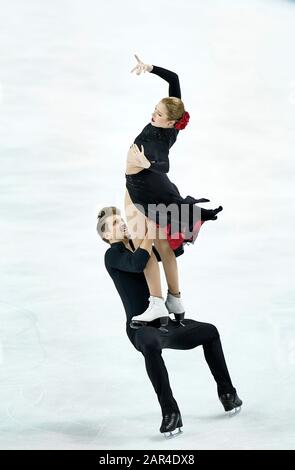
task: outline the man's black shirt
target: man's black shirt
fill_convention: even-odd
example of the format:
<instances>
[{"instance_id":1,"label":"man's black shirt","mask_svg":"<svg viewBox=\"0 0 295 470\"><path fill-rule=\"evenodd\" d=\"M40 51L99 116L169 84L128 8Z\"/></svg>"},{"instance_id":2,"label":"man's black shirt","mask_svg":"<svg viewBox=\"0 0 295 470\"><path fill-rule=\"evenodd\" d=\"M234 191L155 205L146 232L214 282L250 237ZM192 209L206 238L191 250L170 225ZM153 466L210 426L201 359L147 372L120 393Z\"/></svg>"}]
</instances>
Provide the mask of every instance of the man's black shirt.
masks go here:
<instances>
[{"instance_id":1,"label":"man's black shirt","mask_svg":"<svg viewBox=\"0 0 295 470\"><path fill-rule=\"evenodd\" d=\"M127 326L134 315L138 315L142 313L148 308L149 302L149 289L143 272L150 257L148 251L139 247L133 253L128 249L123 242L114 242L105 254L105 265L108 272L111 276L121 298L125 309L127 320ZM133 250L135 248L131 239L130 244Z\"/></svg>"}]
</instances>

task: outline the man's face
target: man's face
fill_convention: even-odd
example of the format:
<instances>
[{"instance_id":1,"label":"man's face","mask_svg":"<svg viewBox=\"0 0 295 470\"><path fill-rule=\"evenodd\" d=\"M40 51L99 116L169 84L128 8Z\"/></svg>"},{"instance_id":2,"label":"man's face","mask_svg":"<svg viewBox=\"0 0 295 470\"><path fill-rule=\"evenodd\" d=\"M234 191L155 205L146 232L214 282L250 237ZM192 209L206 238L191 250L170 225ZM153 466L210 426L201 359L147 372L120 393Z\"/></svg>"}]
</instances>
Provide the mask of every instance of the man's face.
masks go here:
<instances>
[{"instance_id":1,"label":"man's face","mask_svg":"<svg viewBox=\"0 0 295 470\"><path fill-rule=\"evenodd\" d=\"M161 102L159 102L155 107L154 111L152 115L151 124L156 127L160 127L164 128L173 127L175 121L168 121L167 118L167 113L166 106Z\"/></svg>"},{"instance_id":2,"label":"man's face","mask_svg":"<svg viewBox=\"0 0 295 470\"><path fill-rule=\"evenodd\" d=\"M106 229L104 233L104 237L113 242L116 241L122 241L127 238L128 239L129 237L128 228L124 221L120 215L112 215L106 218Z\"/></svg>"}]
</instances>

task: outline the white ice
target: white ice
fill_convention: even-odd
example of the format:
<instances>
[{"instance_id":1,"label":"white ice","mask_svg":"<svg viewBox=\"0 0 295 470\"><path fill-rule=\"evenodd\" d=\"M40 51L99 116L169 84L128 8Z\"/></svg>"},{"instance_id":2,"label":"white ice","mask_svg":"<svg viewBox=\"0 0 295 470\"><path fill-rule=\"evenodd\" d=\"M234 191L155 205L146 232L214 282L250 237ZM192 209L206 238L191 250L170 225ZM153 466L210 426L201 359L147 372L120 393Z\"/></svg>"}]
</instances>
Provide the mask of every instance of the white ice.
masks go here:
<instances>
[{"instance_id":1,"label":"white ice","mask_svg":"<svg viewBox=\"0 0 295 470\"><path fill-rule=\"evenodd\" d=\"M0 308L0 448L11 449L295 449L295 398L294 186L295 74L294 55L295 33L295 2L280 0L235 0L137 1L55 0L46 2L13 0L1 3L0 32L1 99L0 224L1 241ZM170 176L184 196L209 197L211 206L224 205L218 221L205 223L195 245L187 247L179 262L182 294L188 317L216 324L220 332L231 376L244 404L241 414L228 420L218 400L215 385L200 348L188 351L164 350L163 355L169 372L172 388L183 416L184 432L178 439L166 441L159 432L161 417L159 404L145 371L143 356L134 349L125 333L125 314L119 297L102 263L106 246L96 235L96 212L105 205L116 205L123 209L126 153L134 138L149 121L155 104L169 92L166 82L149 73L138 76L129 72L135 64L134 53L147 62L177 71L180 78L183 100L192 118L186 130L182 131L170 154L171 166Z\"/></svg>"}]
</instances>

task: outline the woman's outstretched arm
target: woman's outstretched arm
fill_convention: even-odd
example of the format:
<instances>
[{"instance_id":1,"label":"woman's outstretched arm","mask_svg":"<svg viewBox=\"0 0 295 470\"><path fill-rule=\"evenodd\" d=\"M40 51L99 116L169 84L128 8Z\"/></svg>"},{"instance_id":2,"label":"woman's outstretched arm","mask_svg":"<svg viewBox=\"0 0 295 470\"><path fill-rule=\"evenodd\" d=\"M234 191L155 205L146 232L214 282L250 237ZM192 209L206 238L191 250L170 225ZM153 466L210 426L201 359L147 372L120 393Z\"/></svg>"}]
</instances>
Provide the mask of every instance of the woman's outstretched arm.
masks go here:
<instances>
[{"instance_id":1,"label":"woman's outstretched arm","mask_svg":"<svg viewBox=\"0 0 295 470\"><path fill-rule=\"evenodd\" d=\"M137 65L131 70L131 73L135 71L138 76L143 72L147 72L153 73L157 75L169 83L169 96L173 96L181 99L181 92L179 80L178 75L174 72L171 71L164 68L153 65L146 64L140 60L138 56L134 55L137 61Z\"/></svg>"},{"instance_id":2,"label":"woman's outstretched arm","mask_svg":"<svg viewBox=\"0 0 295 470\"><path fill-rule=\"evenodd\" d=\"M169 96L178 97L176 98L181 98L181 94L179 78L177 74L176 73L171 71L164 68L153 65L152 64L152 68L149 73L153 73L157 75L169 83Z\"/></svg>"}]
</instances>

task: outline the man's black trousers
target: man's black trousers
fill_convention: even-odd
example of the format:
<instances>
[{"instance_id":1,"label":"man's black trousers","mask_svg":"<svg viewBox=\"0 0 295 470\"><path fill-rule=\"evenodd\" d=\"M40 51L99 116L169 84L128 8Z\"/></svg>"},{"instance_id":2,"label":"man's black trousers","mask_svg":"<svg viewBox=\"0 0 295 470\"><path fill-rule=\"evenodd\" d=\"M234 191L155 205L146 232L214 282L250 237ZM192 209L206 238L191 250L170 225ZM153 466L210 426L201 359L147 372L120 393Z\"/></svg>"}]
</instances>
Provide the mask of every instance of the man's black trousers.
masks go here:
<instances>
[{"instance_id":1,"label":"man's black trousers","mask_svg":"<svg viewBox=\"0 0 295 470\"><path fill-rule=\"evenodd\" d=\"M167 327L168 332L163 332L158 328L151 326L144 326L134 330L127 326L127 333L135 348L143 354L147 372L157 395L162 410L162 414L169 412L178 410L178 406L173 396L166 367L162 355L162 349L166 348L183 350L187 350L202 345L206 361L216 382L218 395L225 393L232 393L235 389L232 384L225 360L220 339L218 330L214 325L189 319L184 319L182 323L186 326L179 325L169 318L169 323Z\"/></svg>"}]
</instances>

